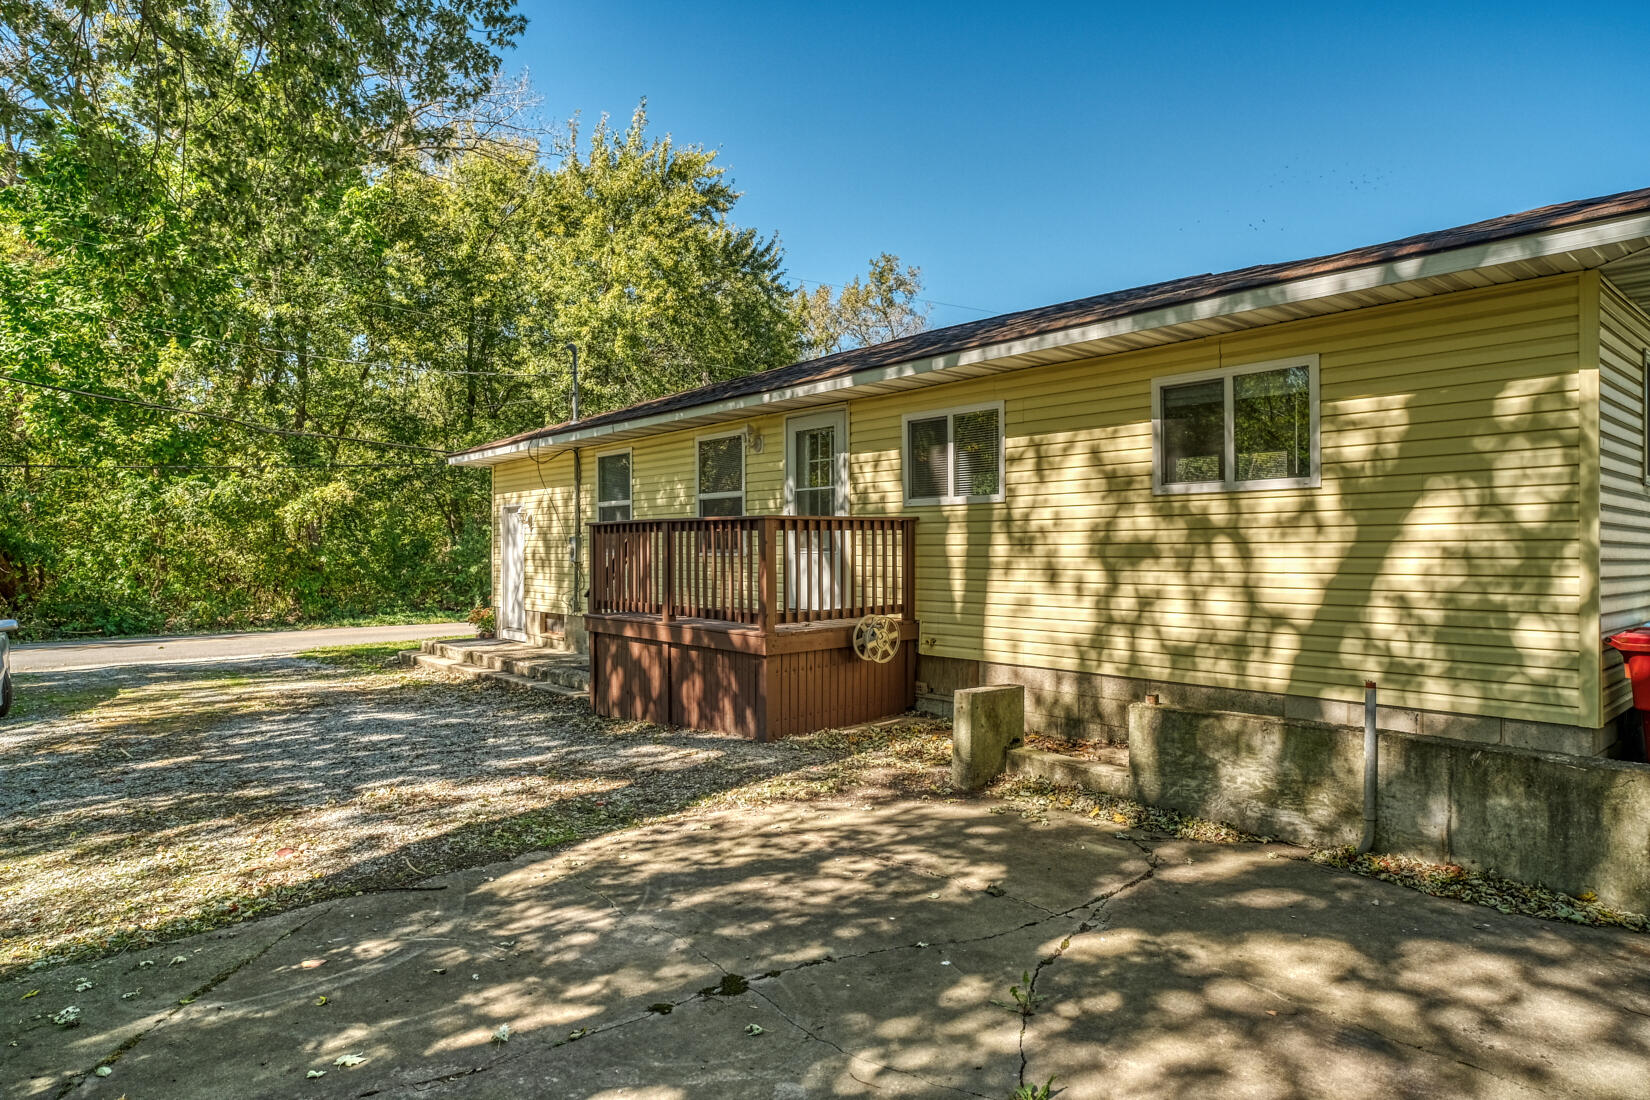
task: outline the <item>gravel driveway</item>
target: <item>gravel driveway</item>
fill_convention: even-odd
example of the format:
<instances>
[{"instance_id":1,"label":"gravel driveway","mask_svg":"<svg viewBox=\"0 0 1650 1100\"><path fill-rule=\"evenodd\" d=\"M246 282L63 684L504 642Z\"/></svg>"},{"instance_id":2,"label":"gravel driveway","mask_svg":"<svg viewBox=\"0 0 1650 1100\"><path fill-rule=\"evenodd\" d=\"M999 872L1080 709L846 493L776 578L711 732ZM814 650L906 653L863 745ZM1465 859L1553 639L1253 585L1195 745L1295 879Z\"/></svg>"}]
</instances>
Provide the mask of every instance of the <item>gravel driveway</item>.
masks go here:
<instances>
[{"instance_id":1,"label":"gravel driveway","mask_svg":"<svg viewBox=\"0 0 1650 1100\"><path fill-rule=\"evenodd\" d=\"M430 875L551 847L703 803L747 804L753 800L827 793L880 767L906 789L939 787L950 748L944 728L915 720L886 728L850 746L842 733L766 745L720 736L593 718L583 706L485 684L452 684L423 673L384 668L380 656L363 669L287 657L235 665L177 665L41 674L23 678L18 713L0 727L0 852L0 975L41 960L84 957L124 950L361 889L406 888Z\"/></svg>"}]
</instances>

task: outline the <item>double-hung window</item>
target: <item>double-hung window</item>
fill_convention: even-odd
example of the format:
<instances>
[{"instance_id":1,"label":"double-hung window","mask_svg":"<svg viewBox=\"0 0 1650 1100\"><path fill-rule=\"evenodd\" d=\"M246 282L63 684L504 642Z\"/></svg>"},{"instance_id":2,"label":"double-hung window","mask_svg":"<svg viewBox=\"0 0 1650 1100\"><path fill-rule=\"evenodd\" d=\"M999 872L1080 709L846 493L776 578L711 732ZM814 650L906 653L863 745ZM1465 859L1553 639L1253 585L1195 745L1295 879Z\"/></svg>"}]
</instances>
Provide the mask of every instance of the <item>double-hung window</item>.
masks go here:
<instances>
[{"instance_id":1,"label":"double-hung window","mask_svg":"<svg viewBox=\"0 0 1650 1100\"><path fill-rule=\"evenodd\" d=\"M597 460L597 483L598 491L597 512L599 521L626 521L632 519L631 452L626 451L599 456Z\"/></svg>"},{"instance_id":2,"label":"double-hung window","mask_svg":"<svg viewBox=\"0 0 1650 1100\"><path fill-rule=\"evenodd\" d=\"M1300 357L1153 380L1153 487L1156 492L1169 493L1318 486L1320 482L1317 356Z\"/></svg>"},{"instance_id":3,"label":"double-hung window","mask_svg":"<svg viewBox=\"0 0 1650 1100\"><path fill-rule=\"evenodd\" d=\"M904 460L906 504L917 505L992 502L1004 500L1004 463L1003 404L998 403L905 416L904 421Z\"/></svg>"},{"instance_id":4,"label":"double-hung window","mask_svg":"<svg viewBox=\"0 0 1650 1100\"><path fill-rule=\"evenodd\" d=\"M744 514L744 436L742 432L699 439L697 443L696 487L699 517L740 516Z\"/></svg>"}]
</instances>

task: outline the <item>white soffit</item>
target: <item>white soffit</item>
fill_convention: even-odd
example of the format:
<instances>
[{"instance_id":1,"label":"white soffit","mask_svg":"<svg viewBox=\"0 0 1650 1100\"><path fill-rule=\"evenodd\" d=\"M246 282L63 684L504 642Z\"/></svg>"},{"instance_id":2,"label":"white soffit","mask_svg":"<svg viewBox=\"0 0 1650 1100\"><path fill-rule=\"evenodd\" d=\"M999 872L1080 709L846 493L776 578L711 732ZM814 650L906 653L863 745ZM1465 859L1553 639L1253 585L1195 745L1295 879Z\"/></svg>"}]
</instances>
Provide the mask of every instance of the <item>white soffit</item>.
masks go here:
<instances>
[{"instance_id":1,"label":"white soffit","mask_svg":"<svg viewBox=\"0 0 1650 1100\"><path fill-rule=\"evenodd\" d=\"M488 466L545 450L590 441L615 441L776 412L1056 363L1072 361L1406 300L1596 268L1602 269L1638 304L1650 309L1650 214L1633 216L1271 284L1015 340L1011 340L709 403L508 444L448 459L454 465Z\"/></svg>"}]
</instances>

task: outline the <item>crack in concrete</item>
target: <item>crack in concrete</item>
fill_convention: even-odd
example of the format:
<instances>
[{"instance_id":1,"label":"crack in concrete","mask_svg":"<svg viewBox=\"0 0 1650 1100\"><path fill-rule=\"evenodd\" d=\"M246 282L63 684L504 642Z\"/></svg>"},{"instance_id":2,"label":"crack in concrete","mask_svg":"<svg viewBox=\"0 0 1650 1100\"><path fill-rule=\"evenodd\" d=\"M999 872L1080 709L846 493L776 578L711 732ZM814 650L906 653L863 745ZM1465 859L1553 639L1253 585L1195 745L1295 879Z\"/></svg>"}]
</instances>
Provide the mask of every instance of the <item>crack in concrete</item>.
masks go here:
<instances>
[{"instance_id":1,"label":"crack in concrete","mask_svg":"<svg viewBox=\"0 0 1650 1100\"><path fill-rule=\"evenodd\" d=\"M1147 857L1147 867L1143 872L1109 891L1105 891L1081 905L1066 911L1065 916L1084 910L1088 914L1069 935L1064 937L1053 953L1039 960L1034 969L1030 971L1022 1005L1018 1044L1020 1063L1017 1079L1020 1088L1025 1088L1029 1058L1026 1047L1026 1036L1037 1001L1036 986L1045 968L1059 960L1078 936L1107 929L1110 923L1105 910L1112 900L1153 877L1160 861L1155 851L1132 836L1117 833L1115 838L1130 842Z\"/></svg>"},{"instance_id":2,"label":"crack in concrete","mask_svg":"<svg viewBox=\"0 0 1650 1100\"><path fill-rule=\"evenodd\" d=\"M1155 849L1128 834L1114 834L1116 839L1126 841L1147 857L1147 869L1130 879L1075 906L1057 911L1002 893L993 893L1041 912L1046 916L978 936L927 942L925 947L915 943L893 945L845 955L831 955L764 972L749 980L749 991L762 998L788 1023L810 1039L826 1045L849 1059L963 1095L984 1096L851 1054L835 1042L801 1025L756 985L760 982L770 981L801 970L827 964L861 960L892 952L976 944L1007 936L1083 912L1086 916L1052 954L1040 960L1030 976L1026 997L1035 998L1035 985L1044 968L1058 960L1076 936L1107 928L1103 910L1111 900L1153 877L1160 862ZM687 946L709 965L725 975L733 973L703 951L688 937L654 922L639 913L628 912L595 886L580 882L581 887L599 898L621 918L637 921ZM1028 1060L1024 1044L1030 1013L1022 1013L1019 1038L1020 1062L1018 1081L1023 1087ZM894 858L877 861L943 881L951 881L951 877L907 866ZM617 1022L584 1032L591 1035L633 1023L657 1013L652 1013ZM713 994L702 992L672 1003L673 1008Z\"/></svg>"},{"instance_id":3,"label":"crack in concrete","mask_svg":"<svg viewBox=\"0 0 1650 1100\"><path fill-rule=\"evenodd\" d=\"M271 950L329 912L336 903L323 903L316 913L283 933L249 956L219 972L193 991L189 993L154 1023L131 1036L114 1048L109 1054L95 1062L93 1066L112 1066L150 1035L168 1024L188 1006L227 980L240 970L261 958ZM60 1100L86 1080L90 1071L81 1071L64 1081L52 1100Z\"/></svg>"}]
</instances>

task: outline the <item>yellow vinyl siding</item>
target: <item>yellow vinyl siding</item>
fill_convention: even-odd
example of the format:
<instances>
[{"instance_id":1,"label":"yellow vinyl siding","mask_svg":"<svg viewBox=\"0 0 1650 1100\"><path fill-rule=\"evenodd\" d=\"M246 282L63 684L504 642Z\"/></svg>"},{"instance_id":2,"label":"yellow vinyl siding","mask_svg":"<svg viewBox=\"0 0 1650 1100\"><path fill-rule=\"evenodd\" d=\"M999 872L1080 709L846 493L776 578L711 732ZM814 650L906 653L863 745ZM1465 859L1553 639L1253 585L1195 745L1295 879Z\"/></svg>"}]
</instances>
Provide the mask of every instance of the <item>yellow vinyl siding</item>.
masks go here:
<instances>
[{"instance_id":1,"label":"yellow vinyl siding","mask_svg":"<svg viewBox=\"0 0 1650 1100\"><path fill-rule=\"evenodd\" d=\"M755 452L749 433L745 445L745 514L777 514L783 510L784 462L784 416L766 416L732 424L674 432L635 440L618 447L589 449L586 454L595 456L628 446L632 453L633 518L640 519L697 516L696 478L697 439L749 428L761 438L762 452Z\"/></svg>"},{"instance_id":2,"label":"yellow vinyl siding","mask_svg":"<svg viewBox=\"0 0 1650 1100\"><path fill-rule=\"evenodd\" d=\"M1650 318L1606 280L1601 287L1599 312L1600 630L1603 636L1650 621L1650 494L1645 483L1644 426L1644 353L1650 346ZM1620 658L1613 651L1603 650L1603 719L1610 719L1632 705Z\"/></svg>"},{"instance_id":3,"label":"yellow vinyl siding","mask_svg":"<svg viewBox=\"0 0 1650 1100\"><path fill-rule=\"evenodd\" d=\"M923 653L1346 700L1359 699L1364 678L1378 679L1389 704L1566 723L1582 721L1576 644L1579 585L1577 280L1563 277L1403 304L853 403L851 479L858 512L909 512L920 517L917 588ZM1308 353L1320 355L1323 487L1167 496L1151 494L1151 379ZM998 398L1005 402L1007 499L1002 503L905 508L899 479L902 414Z\"/></svg>"},{"instance_id":4,"label":"yellow vinyl siding","mask_svg":"<svg viewBox=\"0 0 1650 1100\"><path fill-rule=\"evenodd\" d=\"M495 594L499 581L499 531L503 508L519 505L530 520L523 526L525 610L564 615L574 610L570 602L573 586L567 539L576 532L573 504L574 459L571 451L522 459L493 467L492 554L492 581ZM594 464L585 458L585 482L594 476ZM583 518L591 516L587 506Z\"/></svg>"},{"instance_id":5,"label":"yellow vinyl siding","mask_svg":"<svg viewBox=\"0 0 1650 1100\"><path fill-rule=\"evenodd\" d=\"M923 654L1350 701L1360 699L1366 677L1380 681L1383 704L1581 725L1596 716L1597 694L1582 695L1591 655L1576 651L1583 617L1582 381L1579 277L1564 275L1270 326L1233 334L849 402L851 511L918 516L917 594ZM1310 354L1319 355L1322 487L1158 496L1152 493L1151 385L1154 378ZM1004 405L1006 499L1002 502L911 507L903 503L901 416L1000 400ZM764 440L762 453L746 450L747 513L781 512L785 463L784 416L768 415L742 423L631 440L636 518L694 515L694 439L748 423ZM594 458L604 447L585 450L586 517L593 507Z\"/></svg>"}]
</instances>

